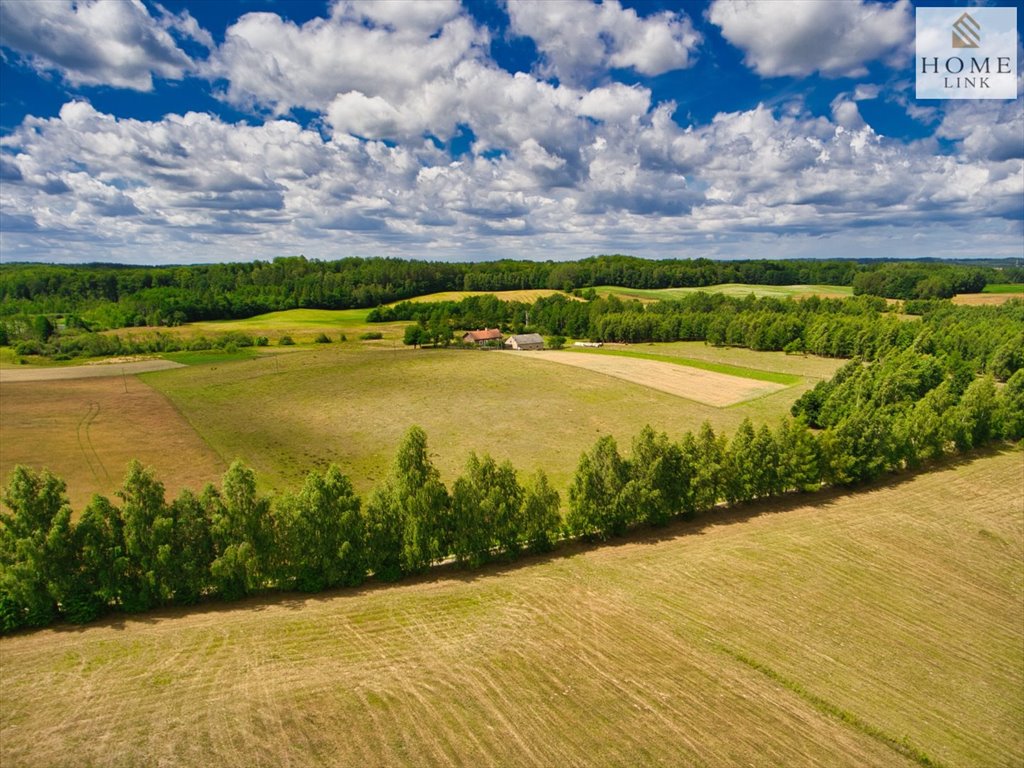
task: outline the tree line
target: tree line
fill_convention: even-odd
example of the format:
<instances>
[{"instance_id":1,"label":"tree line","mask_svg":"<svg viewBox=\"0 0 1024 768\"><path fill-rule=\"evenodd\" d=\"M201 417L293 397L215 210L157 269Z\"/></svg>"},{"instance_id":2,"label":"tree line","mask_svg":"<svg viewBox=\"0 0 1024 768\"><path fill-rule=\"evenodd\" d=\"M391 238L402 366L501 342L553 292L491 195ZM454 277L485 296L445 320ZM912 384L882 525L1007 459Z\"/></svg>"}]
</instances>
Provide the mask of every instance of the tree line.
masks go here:
<instances>
[{"instance_id":1,"label":"tree line","mask_svg":"<svg viewBox=\"0 0 1024 768\"><path fill-rule=\"evenodd\" d=\"M444 329L451 326L462 328L498 327L510 332L534 331L549 335L590 339L594 341L630 343L696 341L761 350L874 360L911 347L942 358L954 356L977 373L989 372L1002 382L1024 366L1024 302L1015 299L1001 306L977 307L957 306L947 301L920 302L918 319L897 314L879 297L782 299L771 297L736 297L698 292L678 300L647 304L610 297L578 302L560 294L542 298L531 304L500 301L492 296L473 296L457 302L403 302L370 312L371 322L417 321L418 332L406 334L407 343L426 343L445 338Z\"/></svg>"},{"instance_id":2,"label":"tree line","mask_svg":"<svg viewBox=\"0 0 1024 768\"><path fill-rule=\"evenodd\" d=\"M362 502L338 467L310 472L300 490L271 498L257 492L255 473L237 461L229 468L219 489L209 486L198 495L186 489L170 502L155 474L133 461L115 501L96 495L76 520L67 501L64 482L49 472L15 468L2 497L8 511L0 512L0 630L7 632L63 619L85 623L113 609L131 612L213 598L229 600L272 589L314 591L359 584L369 577L392 581L449 559L467 568L550 548L564 537L609 538L640 524L660 525L676 517L711 512L716 506L869 481L998 439L1019 440L1024 434L1024 370L1018 370L999 388L990 375L978 376L956 359L907 348L872 363L853 359L830 381L819 384L796 401L792 415L773 428L744 420L730 438L706 424L676 441L647 427L633 439L630 456L622 456L613 437L603 436L581 457L569 488L564 518L560 496L542 470L523 481L510 463L471 454L462 475L446 488L429 457L425 433L413 426L400 444L388 477Z\"/></svg>"},{"instance_id":3,"label":"tree line","mask_svg":"<svg viewBox=\"0 0 1024 768\"><path fill-rule=\"evenodd\" d=\"M13 263L0 265L0 317L72 314L93 329L162 325L171 326L193 321L248 317L266 312L299 308L345 309L373 307L434 292L461 290L486 291L546 288L570 291L590 286L613 285L635 288L699 287L734 282L768 285L827 284L854 286L855 292L897 298L930 298L980 290L988 282L1023 282L1024 270L1008 262L962 265L939 262L888 263L875 260L762 260L714 261L707 259L650 260L620 255L605 255L569 262L500 261L473 263L454 263L386 258L351 258L329 261L292 257L242 263L141 267L100 264L69 266Z\"/></svg>"}]
</instances>

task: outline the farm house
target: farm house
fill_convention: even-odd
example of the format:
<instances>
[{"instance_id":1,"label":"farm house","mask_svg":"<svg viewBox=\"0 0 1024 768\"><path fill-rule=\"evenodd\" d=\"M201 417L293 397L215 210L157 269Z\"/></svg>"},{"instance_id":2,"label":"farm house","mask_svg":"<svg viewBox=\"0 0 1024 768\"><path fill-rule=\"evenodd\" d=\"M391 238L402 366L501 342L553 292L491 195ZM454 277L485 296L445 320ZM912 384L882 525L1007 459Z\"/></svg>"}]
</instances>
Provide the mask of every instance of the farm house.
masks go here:
<instances>
[{"instance_id":1,"label":"farm house","mask_svg":"<svg viewBox=\"0 0 1024 768\"><path fill-rule=\"evenodd\" d=\"M543 338L538 334L534 333L528 334L520 334L511 336L503 342L505 347L515 350L542 350L544 346Z\"/></svg>"},{"instance_id":2,"label":"farm house","mask_svg":"<svg viewBox=\"0 0 1024 768\"><path fill-rule=\"evenodd\" d=\"M474 344L478 346L488 346L496 343L501 344L502 334L499 329L485 329L476 331L469 331L462 336L462 342L466 344Z\"/></svg>"}]
</instances>

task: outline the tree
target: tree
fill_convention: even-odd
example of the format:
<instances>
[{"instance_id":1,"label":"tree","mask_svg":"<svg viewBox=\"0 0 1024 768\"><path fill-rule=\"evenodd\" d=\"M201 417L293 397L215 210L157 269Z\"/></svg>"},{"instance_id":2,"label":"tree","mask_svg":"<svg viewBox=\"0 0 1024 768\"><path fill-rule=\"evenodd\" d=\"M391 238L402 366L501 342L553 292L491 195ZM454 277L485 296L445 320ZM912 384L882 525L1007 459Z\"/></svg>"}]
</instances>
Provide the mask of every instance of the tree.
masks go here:
<instances>
[{"instance_id":1,"label":"tree","mask_svg":"<svg viewBox=\"0 0 1024 768\"><path fill-rule=\"evenodd\" d=\"M468 460L465 473L453 484L452 499L452 514L450 520L451 551L460 562L475 566L487 560L492 549L496 547L510 555L515 555L520 546L522 535L522 513L524 493L511 464L507 461L499 465L488 454L479 459L474 452Z\"/></svg>"},{"instance_id":2,"label":"tree","mask_svg":"<svg viewBox=\"0 0 1024 768\"><path fill-rule=\"evenodd\" d=\"M727 502L733 504L753 499L756 494L756 468L759 458L755 451L755 434L749 418L744 418L725 451L724 492Z\"/></svg>"},{"instance_id":3,"label":"tree","mask_svg":"<svg viewBox=\"0 0 1024 768\"><path fill-rule=\"evenodd\" d=\"M724 492L723 481L726 446L725 437L718 437L709 423L704 421L694 442L695 452L695 466L693 489L693 504L695 511L701 512L712 509Z\"/></svg>"},{"instance_id":4,"label":"tree","mask_svg":"<svg viewBox=\"0 0 1024 768\"><path fill-rule=\"evenodd\" d=\"M163 486L155 477L152 471L144 469L139 462L133 460L129 465L125 481L117 494L123 502L121 513L123 524L124 551L128 564L128 572L121 585L121 604L127 611L141 611L169 601L172 595L170 580L173 569L172 557L173 547L173 520L165 503Z\"/></svg>"},{"instance_id":5,"label":"tree","mask_svg":"<svg viewBox=\"0 0 1024 768\"><path fill-rule=\"evenodd\" d=\"M549 550L553 545L561 523L559 512L560 504L559 494L551 487L547 477L543 470L539 470L526 484L521 514L521 535L529 549L536 552Z\"/></svg>"},{"instance_id":6,"label":"tree","mask_svg":"<svg viewBox=\"0 0 1024 768\"><path fill-rule=\"evenodd\" d=\"M374 492L367 506L368 554L371 567L380 578L387 579L424 570L433 560L447 556L449 549L447 526L449 498L438 472L429 459L426 436L421 428L414 426L408 430L397 452L389 477Z\"/></svg>"},{"instance_id":7,"label":"tree","mask_svg":"<svg viewBox=\"0 0 1024 768\"><path fill-rule=\"evenodd\" d=\"M569 491L569 513L566 519L566 526L570 535L584 535L605 538L610 535L621 535L635 518L636 510L636 499L626 490L629 479L629 467L619 454L615 440L609 435L598 439L591 452L582 454Z\"/></svg>"},{"instance_id":8,"label":"tree","mask_svg":"<svg viewBox=\"0 0 1024 768\"><path fill-rule=\"evenodd\" d=\"M214 558L214 549L212 535L212 522L209 516L210 505L204 504L202 499L186 489L171 503L170 512L173 520L172 551L172 569L168 583L176 603L186 605L196 603L211 585L210 569ZM208 498L216 493L209 487L203 494Z\"/></svg>"},{"instance_id":9,"label":"tree","mask_svg":"<svg viewBox=\"0 0 1024 768\"><path fill-rule=\"evenodd\" d=\"M418 324L405 326L403 338L403 344L416 347L422 345L424 341L424 329Z\"/></svg>"},{"instance_id":10,"label":"tree","mask_svg":"<svg viewBox=\"0 0 1024 768\"><path fill-rule=\"evenodd\" d=\"M234 461L224 476L221 494L210 488L201 500L211 519L211 530L215 557L211 565L211 578L214 588L226 599L236 599L263 588L265 584L265 574L274 546L268 500L257 495L255 473L238 461Z\"/></svg>"},{"instance_id":11,"label":"tree","mask_svg":"<svg viewBox=\"0 0 1024 768\"><path fill-rule=\"evenodd\" d=\"M283 530L281 546L284 563L282 574L288 583L303 591L314 592L341 585L357 585L365 576L363 545L364 528L359 501L348 479L335 465L331 465L324 475L310 471L299 495L285 497L278 508Z\"/></svg>"},{"instance_id":12,"label":"tree","mask_svg":"<svg viewBox=\"0 0 1024 768\"><path fill-rule=\"evenodd\" d=\"M96 495L89 503L72 531L74 569L71 587L64 599L64 612L68 619L77 623L85 623L99 617L108 607L119 604L123 581L128 570L128 561L124 555L123 526L119 511L107 498Z\"/></svg>"},{"instance_id":13,"label":"tree","mask_svg":"<svg viewBox=\"0 0 1024 768\"><path fill-rule=\"evenodd\" d=\"M70 507L67 502L65 483L48 471L36 473L22 466L16 466L11 475L2 500L11 512L0 512L0 630L9 631L22 626L45 626L57 617L59 604L69 588L74 569L71 561L73 550Z\"/></svg>"},{"instance_id":14,"label":"tree","mask_svg":"<svg viewBox=\"0 0 1024 768\"><path fill-rule=\"evenodd\" d=\"M1007 439L1018 440L1024 437L1024 367L1015 372L1008 380L999 395L999 401L998 422L1001 426L1001 435Z\"/></svg>"},{"instance_id":15,"label":"tree","mask_svg":"<svg viewBox=\"0 0 1024 768\"><path fill-rule=\"evenodd\" d=\"M636 500L638 516L649 523L657 525L665 523L673 516L683 511L683 497L690 478L683 463L682 451L679 446L672 443L664 433L655 433L650 425L646 425L633 442L629 470L630 482L633 486L629 494Z\"/></svg>"},{"instance_id":16,"label":"tree","mask_svg":"<svg viewBox=\"0 0 1024 768\"><path fill-rule=\"evenodd\" d=\"M803 421L786 418L781 423L776 434L776 443L779 455L778 476L778 487L780 492L794 491L807 492L817 490L820 485L821 479L817 445L814 436Z\"/></svg>"}]
</instances>

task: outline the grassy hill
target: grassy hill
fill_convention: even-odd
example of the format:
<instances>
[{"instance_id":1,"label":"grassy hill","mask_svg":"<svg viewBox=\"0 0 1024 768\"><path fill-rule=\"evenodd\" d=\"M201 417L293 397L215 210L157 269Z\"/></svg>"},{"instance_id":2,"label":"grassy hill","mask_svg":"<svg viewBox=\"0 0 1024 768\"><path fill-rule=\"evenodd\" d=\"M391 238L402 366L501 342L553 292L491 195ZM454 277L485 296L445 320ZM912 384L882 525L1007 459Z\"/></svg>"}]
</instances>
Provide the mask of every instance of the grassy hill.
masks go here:
<instances>
[{"instance_id":1,"label":"grassy hill","mask_svg":"<svg viewBox=\"0 0 1024 768\"><path fill-rule=\"evenodd\" d=\"M419 582L323 594L274 596L236 604L124 617L83 628L58 628L0 639L0 761L4 766L275 765L564 765L1009 766L1024 763L1024 498L1020 450L986 455L855 494L796 498L685 522L598 549L574 547L512 567L436 574Z\"/></svg>"}]
</instances>

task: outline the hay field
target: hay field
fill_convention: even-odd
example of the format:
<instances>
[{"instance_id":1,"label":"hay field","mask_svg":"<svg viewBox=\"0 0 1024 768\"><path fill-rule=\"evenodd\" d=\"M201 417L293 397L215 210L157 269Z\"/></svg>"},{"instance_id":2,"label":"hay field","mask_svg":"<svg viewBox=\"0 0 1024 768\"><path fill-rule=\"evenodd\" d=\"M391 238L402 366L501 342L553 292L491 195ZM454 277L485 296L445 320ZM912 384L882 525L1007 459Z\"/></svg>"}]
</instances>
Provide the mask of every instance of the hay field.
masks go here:
<instances>
[{"instance_id":1,"label":"hay field","mask_svg":"<svg viewBox=\"0 0 1024 768\"><path fill-rule=\"evenodd\" d=\"M414 302L434 302L449 301L458 302L467 297L492 295L502 301L511 301L532 303L539 299L558 294L567 295L561 291L550 289L521 289L519 290L493 291L448 291L422 295L407 300ZM396 304L401 302L392 302Z\"/></svg>"},{"instance_id":2,"label":"hay field","mask_svg":"<svg viewBox=\"0 0 1024 768\"><path fill-rule=\"evenodd\" d=\"M952 301L954 304L966 306L998 306L1015 299L1018 300L1024 299L1024 289L1020 292L981 293L969 294L959 294L953 297Z\"/></svg>"},{"instance_id":3,"label":"hay field","mask_svg":"<svg viewBox=\"0 0 1024 768\"><path fill-rule=\"evenodd\" d=\"M569 351L546 351L528 352L501 352L506 355L514 355L526 364L541 363L552 363L577 367L634 383L714 407L726 407L785 389L785 385L701 369L659 360L604 354L582 354Z\"/></svg>"},{"instance_id":4,"label":"hay field","mask_svg":"<svg viewBox=\"0 0 1024 768\"><path fill-rule=\"evenodd\" d=\"M233 605L152 613L81 628L51 629L0 639L0 762L5 766L272 766L289 765L442 766L658 765L671 766L1014 766L1024 762L1024 498L1019 450L974 459L855 494L802 497L682 523L598 549L570 547L553 556L472 573L446 572L412 583L322 594L272 596Z\"/></svg>"},{"instance_id":5,"label":"hay field","mask_svg":"<svg viewBox=\"0 0 1024 768\"><path fill-rule=\"evenodd\" d=\"M696 292L715 293L743 297L752 294L758 297L799 298L810 296L817 296L829 298L840 298L853 296L852 286L820 285L804 285L776 286L728 283L713 286L668 288L662 289L637 289L618 286L597 286L595 289L599 295L614 295L624 299L635 299L655 301L677 299Z\"/></svg>"},{"instance_id":6,"label":"hay field","mask_svg":"<svg viewBox=\"0 0 1024 768\"><path fill-rule=\"evenodd\" d=\"M818 361L818 373L802 375L801 384L725 410L586 370L550 364L525 365L513 355L475 350L423 350L334 344L291 354L147 374L144 379L167 396L226 461L239 457L254 467L267 490L295 486L311 468L337 462L361 492L369 489L387 472L394 450L410 424L425 428L435 460L447 482L459 475L471 450L508 460L525 473L544 467L559 490L566 488L580 455L601 435L612 434L625 447L646 423L677 437L708 419L715 427L732 431L746 415L756 422L781 418L800 394L841 365L841 360ZM755 368L786 371L792 361L780 353L760 353Z\"/></svg>"},{"instance_id":7,"label":"hay field","mask_svg":"<svg viewBox=\"0 0 1024 768\"><path fill-rule=\"evenodd\" d=\"M227 466L167 398L132 375L0 383L0 479L5 485L9 474L17 464L50 469L67 483L69 496L75 511L80 512L94 493L110 495L121 485L128 463L134 458L155 469L171 495L183 488L201 489L207 482L217 481ZM35 374L74 372L70 367L29 371Z\"/></svg>"}]
</instances>

